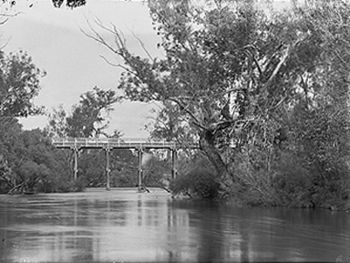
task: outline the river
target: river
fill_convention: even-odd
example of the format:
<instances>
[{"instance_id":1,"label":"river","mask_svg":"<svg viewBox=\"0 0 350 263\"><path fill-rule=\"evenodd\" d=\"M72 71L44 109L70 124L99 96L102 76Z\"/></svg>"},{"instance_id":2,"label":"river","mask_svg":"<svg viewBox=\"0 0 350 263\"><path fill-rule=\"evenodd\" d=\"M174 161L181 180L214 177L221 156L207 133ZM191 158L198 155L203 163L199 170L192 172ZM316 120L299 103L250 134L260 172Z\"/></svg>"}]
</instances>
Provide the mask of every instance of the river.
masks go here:
<instances>
[{"instance_id":1,"label":"river","mask_svg":"<svg viewBox=\"0 0 350 263\"><path fill-rule=\"evenodd\" d=\"M184 261L188 262L291 261L323 261L332 262L337 261L350 262L350 213L321 210L269 208L236 208L207 201L173 200L168 193L159 189L151 189L151 193L137 193L135 189L115 189L108 191L101 189L89 189L82 193L46 194L16 196L0 195L0 262L122 262L126 261L153 262Z\"/></svg>"}]
</instances>

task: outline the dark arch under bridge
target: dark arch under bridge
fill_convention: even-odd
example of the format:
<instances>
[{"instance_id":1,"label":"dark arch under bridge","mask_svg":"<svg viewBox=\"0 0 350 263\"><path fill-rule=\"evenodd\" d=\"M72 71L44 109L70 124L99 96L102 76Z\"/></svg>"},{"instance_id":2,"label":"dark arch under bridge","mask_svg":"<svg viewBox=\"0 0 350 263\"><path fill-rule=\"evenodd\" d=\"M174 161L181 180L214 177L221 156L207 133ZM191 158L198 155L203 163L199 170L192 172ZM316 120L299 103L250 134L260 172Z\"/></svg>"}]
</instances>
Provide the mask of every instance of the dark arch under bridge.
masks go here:
<instances>
[{"instance_id":1,"label":"dark arch under bridge","mask_svg":"<svg viewBox=\"0 0 350 263\"><path fill-rule=\"evenodd\" d=\"M78 168L78 151L81 149L101 149L105 150L106 156L106 189L110 190L110 151L114 149L135 149L138 153L138 189L141 190L142 184L142 158L144 150L153 149L166 149L171 151L172 167L172 179L176 178L177 172L177 151L182 148L191 149L195 149L199 148L199 145L195 143L187 143L179 144L173 141L159 141L143 139L128 139L106 138L52 138L52 143L56 148L67 149L71 149L74 153L74 179L77 180Z\"/></svg>"}]
</instances>

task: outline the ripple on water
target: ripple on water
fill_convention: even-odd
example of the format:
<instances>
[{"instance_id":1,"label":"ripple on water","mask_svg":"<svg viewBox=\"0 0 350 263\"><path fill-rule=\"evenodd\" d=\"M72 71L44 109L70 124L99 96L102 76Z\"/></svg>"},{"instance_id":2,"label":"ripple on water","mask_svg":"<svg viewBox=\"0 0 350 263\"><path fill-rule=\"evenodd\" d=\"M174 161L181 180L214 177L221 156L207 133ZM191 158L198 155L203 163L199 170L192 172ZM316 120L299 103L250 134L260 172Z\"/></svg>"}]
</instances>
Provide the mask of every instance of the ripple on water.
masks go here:
<instances>
[{"instance_id":1,"label":"ripple on water","mask_svg":"<svg viewBox=\"0 0 350 263\"><path fill-rule=\"evenodd\" d=\"M105 191L101 189L90 189L85 193L44 194L29 196L0 196L0 237L6 241L0 242L0 262L16 262L25 260L33 262L58 262L139 261L220 261L334 261L339 255L348 256L350 244L350 220L341 214L332 214L328 211L288 209L236 208L209 202L185 200L172 200L168 193L152 189L152 193L137 193L135 189Z\"/></svg>"}]
</instances>

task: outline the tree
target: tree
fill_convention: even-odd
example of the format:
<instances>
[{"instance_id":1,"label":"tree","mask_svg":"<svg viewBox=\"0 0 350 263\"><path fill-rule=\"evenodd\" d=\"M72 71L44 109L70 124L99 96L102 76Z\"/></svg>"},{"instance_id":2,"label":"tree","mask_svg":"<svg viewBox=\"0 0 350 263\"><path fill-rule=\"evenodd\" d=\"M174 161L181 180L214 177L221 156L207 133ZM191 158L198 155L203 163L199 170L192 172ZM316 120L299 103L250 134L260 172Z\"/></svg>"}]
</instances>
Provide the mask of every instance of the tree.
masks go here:
<instances>
[{"instance_id":1,"label":"tree","mask_svg":"<svg viewBox=\"0 0 350 263\"><path fill-rule=\"evenodd\" d=\"M130 52L120 32L115 28L105 28L115 35L116 43L109 43L93 28L90 37L103 44L116 54L124 59L126 72L121 77L119 88L125 92L125 97L131 100L142 101L159 101L166 105L170 103L187 121L189 126L198 136L201 148L215 168L218 180L224 192L228 192L233 182L238 182L238 175L228 170L223 155L232 145L251 144L268 139L273 141L273 135L266 138L260 136L272 132L266 128L272 118L278 119L283 105L290 105L297 98L301 83L300 76L311 75L314 69L312 66L320 59L317 41L309 34L308 29L301 22L288 13L274 14L270 16L255 6L254 1L212 1L202 8L190 6L189 2L169 1L151 1L150 11L157 34L163 38L159 46L165 50L165 58L143 58ZM315 48L315 51L305 58L305 50ZM231 151L231 155L235 156L235 151Z\"/></svg>"},{"instance_id":2,"label":"tree","mask_svg":"<svg viewBox=\"0 0 350 263\"><path fill-rule=\"evenodd\" d=\"M53 5L58 8L62 7L65 2L65 5L70 8L74 8L85 5L86 4L86 0L65 0L67 1L61 0L52 0Z\"/></svg>"},{"instance_id":3,"label":"tree","mask_svg":"<svg viewBox=\"0 0 350 263\"><path fill-rule=\"evenodd\" d=\"M39 69L33 64L32 59L27 53L20 51L19 53L6 55L2 52L0 52L0 118L19 117L26 117L29 115L41 114L44 108L35 106L32 101L35 96L37 96L40 88L39 79L45 75L45 72Z\"/></svg>"},{"instance_id":4,"label":"tree","mask_svg":"<svg viewBox=\"0 0 350 263\"><path fill-rule=\"evenodd\" d=\"M49 130L52 135L60 137L63 137L67 135L67 122L66 117L67 119L67 114L62 105L60 105L57 109L53 109L53 113L49 114L49 127L45 128L48 130Z\"/></svg>"},{"instance_id":5,"label":"tree","mask_svg":"<svg viewBox=\"0 0 350 263\"><path fill-rule=\"evenodd\" d=\"M108 122L104 124L105 119L102 115L104 110L107 114L114 109L111 107L118 99L115 94L115 91L110 90L106 91L100 89L96 87L91 91L87 92L81 95L79 104L75 106L72 115L66 118L67 124L67 135L71 137L97 137L101 134L103 134L103 130L108 126Z\"/></svg>"},{"instance_id":6,"label":"tree","mask_svg":"<svg viewBox=\"0 0 350 263\"><path fill-rule=\"evenodd\" d=\"M315 77L318 81L309 86L306 91L309 95L298 105L293 110L293 118L295 138L298 154L304 158L303 167L308 169L312 184L310 191L312 202L319 206L341 205L344 201L350 198L350 182L348 160L350 154L349 133L350 121L349 110L349 78L350 44L346 39L350 36L348 15L350 11L350 3L343 1L309 1L305 8L296 8L296 12L304 19L305 23L312 32L320 40L322 62L318 64Z\"/></svg>"},{"instance_id":7,"label":"tree","mask_svg":"<svg viewBox=\"0 0 350 263\"><path fill-rule=\"evenodd\" d=\"M0 193L21 193L27 191L43 192L72 191L76 187L70 175L69 167L69 163L64 154L59 150L55 149L46 133L38 129L29 131L23 131L17 119L11 119L11 121L8 120L6 127L0 125L0 150L1 154L0 165Z\"/></svg>"},{"instance_id":8,"label":"tree","mask_svg":"<svg viewBox=\"0 0 350 263\"><path fill-rule=\"evenodd\" d=\"M50 116L49 129L54 135L58 136L81 137L97 137L102 134L108 137L104 130L109 126L104 115L107 115L113 110L112 105L121 99L116 96L115 91L109 90L105 91L95 86L92 91L88 91L80 96L79 104L73 106L73 112L69 117L62 106L55 110Z\"/></svg>"},{"instance_id":9,"label":"tree","mask_svg":"<svg viewBox=\"0 0 350 263\"><path fill-rule=\"evenodd\" d=\"M17 117L26 117L30 115L34 115L43 113L43 107L36 106L33 102L33 98L38 95L40 87L39 79L45 75L45 72L41 70L34 65L30 56L26 53L21 51L7 55L0 51L0 119L1 123L0 130L0 142L1 164L0 180L2 184L0 191L6 192L12 189L17 191L20 187L32 186L36 177L35 172L26 179L20 177L17 169L26 163L31 167L35 167L29 163L29 155L27 149L23 146L22 139L22 127L18 122Z\"/></svg>"},{"instance_id":10,"label":"tree","mask_svg":"<svg viewBox=\"0 0 350 263\"><path fill-rule=\"evenodd\" d=\"M65 6L69 8L76 8L82 6L86 4L86 0L52 0L53 7L60 8L64 6ZM6 5L6 10L13 8L17 3L16 4L16 0L2 0L1 3L1 4ZM27 0L29 8L30 7L32 7L34 3L31 1L29 1Z\"/></svg>"}]
</instances>

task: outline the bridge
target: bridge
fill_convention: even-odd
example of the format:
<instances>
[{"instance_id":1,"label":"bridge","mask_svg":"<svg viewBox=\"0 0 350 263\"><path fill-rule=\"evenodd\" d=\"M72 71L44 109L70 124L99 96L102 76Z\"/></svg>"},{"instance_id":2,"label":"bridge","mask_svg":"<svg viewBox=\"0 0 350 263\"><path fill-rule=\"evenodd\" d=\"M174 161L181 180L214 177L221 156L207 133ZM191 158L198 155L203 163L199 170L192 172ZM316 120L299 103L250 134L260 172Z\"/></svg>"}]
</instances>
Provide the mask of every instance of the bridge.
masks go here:
<instances>
[{"instance_id":1,"label":"bridge","mask_svg":"<svg viewBox=\"0 0 350 263\"><path fill-rule=\"evenodd\" d=\"M69 149L74 152L74 180L77 180L78 170L78 152L82 149L101 149L105 150L106 156L106 189L110 191L110 151L114 149L135 149L138 153L138 188L141 192L142 184L142 177L143 173L142 166L142 158L145 150L154 149L165 149L171 151L172 167L171 173L172 175L172 179L176 178L177 172L177 151L182 148L191 149L198 149L200 144L194 143L184 143L180 145L174 141L161 141L142 139L128 138L130 139L108 138L53 138L52 143L56 148Z\"/></svg>"}]
</instances>

